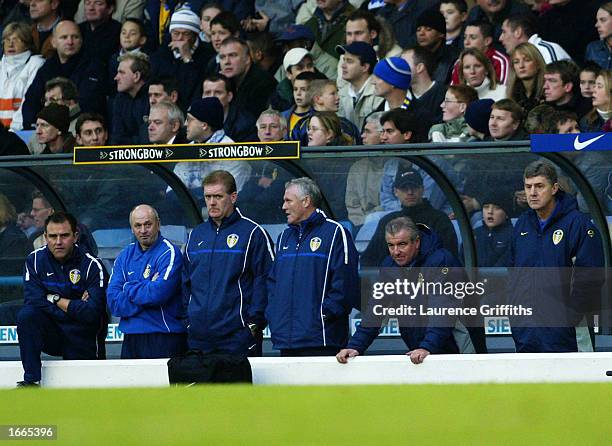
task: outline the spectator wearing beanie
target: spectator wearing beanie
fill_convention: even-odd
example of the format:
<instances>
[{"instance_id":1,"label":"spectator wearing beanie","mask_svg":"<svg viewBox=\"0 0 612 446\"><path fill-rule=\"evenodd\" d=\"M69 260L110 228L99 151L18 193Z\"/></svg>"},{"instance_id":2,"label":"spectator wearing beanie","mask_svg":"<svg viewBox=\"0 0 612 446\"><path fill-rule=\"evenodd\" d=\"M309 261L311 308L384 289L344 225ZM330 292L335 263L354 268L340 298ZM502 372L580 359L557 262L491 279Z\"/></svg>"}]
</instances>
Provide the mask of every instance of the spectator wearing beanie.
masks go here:
<instances>
[{"instance_id":1,"label":"spectator wearing beanie","mask_svg":"<svg viewBox=\"0 0 612 446\"><path fill-rule=\"evenodd\" d=\"M505 267L509 266L510 258L510 250L513 227L510 218L512 211L512 198L510 193L492 189L484 192L480 200L482 205L482 219L483 225L475 229L474 234L476 244L477 258L477 263L479 267Z\"/></svg>"},{"instance_id":2,"label":"spectator wearing beanie","mask_svg":"<svg viewBox=\"0 0 612 446\"><path fill-rule=\"evenodd\" d=\"M448 84L451 76L452 68L459 55L458 50L454 47L446 45L446 23L443 15L437 9L430 9L421 14L417 19L416 23L417 29L416 37L418 46L425 48L432 53L434 60L433 68L431 74L432 79L443 84Z\"/></svg>"},{"instance_id":3,"label":"spectator wearing beanie","mask_svg":"<svg viewBox=\"0 0 612 446\"><path fill-rule=\"evenodd\" d=\"M202 83L206 73L206 69L210 59L214 56L214 52L209 45L205 45L199 40L200 24L199 17L188 8L177 10L171 17L169 29L170 33L170 43L166 45L161 45L159 49L152 54L151 59L152 76L157 77L167 77L175 79L179 86L179 100L182 107L186 108L191 99L200 97L202 92Z\"/></svg>"},{"instance_id":4,"label":"spectator wearing beanie","mask_svg":"<svg viewBox=\"0 0 612 446\"><path fill-rule=\"evenodd\" d=\"M235 142L226 135L223 129L224 116L223 107L218 97L211 97L194 99L187 110L186 129L186 138L193 143L230 143ZM251 168L247 161L214 161L212 162L190 162L180 163L176 165L174 172L189 189L201 205L203 199L202 180L211 172L217 170L225 170L231 173L235 178L238 192L239 192L250 177Z\"/></svg>"},{"instance_id":5,"label":"spectator wearing beanie","mask_svg":"<svg viewBox=\"0 0 612 446\"><path fill-rule=\"evenodd\" d=\"M470 103L467 107L464 115L465 121L469 127L468 131L472 138L468 141L483 141L486 137L490 136L488 124L492 108L494 101L491 99L482 99Z\"/></svg>"},{"instance_id":6,"label":"spectator wearing beanie","mask_svg":"<svg viewBox=\"0 0 612 446\"><path fill-rule=\"evenodd\" d=\"M45 107L37 114L36 127L36 135L39 143L45 145L42 154L67 153L72 153L75 143L75 139L69 131L70 121L70 114L68 106L52 103Z\"/></svg>"},{"instance_id":7,"label":"spectator wearing beanie","mask_svg":"<svg viewBox=\"0 0 612 446\"><path fill-rule=\"evenodd\" d=\"M430 8L436 7L438 3L430 0L412 0L405 2L397 0L389 0L384 2L385 4L381 9L377 11L377 15L383 17L392 29L395 37L398 43L403 49L412 46L416 43L416 33L417 29L416 20L421 14Z\"/></svg>"},{"instance_id":8,"label":"spectator wearing beanie","mask_svg":"<svg viewBox=\"0 0 612 446\"><path fill-rule=\"evenodd\" d=\"M405 104L406 94L410 86L412 76L409 64L405 60L400 57L391 57L379 61L374 68L373 75L374 91L375 95L385 98L384 107L384 112L398 107L407 108L407 104ZM382 111L380 108L376 111Z\"/></svg>"}]
</instances>

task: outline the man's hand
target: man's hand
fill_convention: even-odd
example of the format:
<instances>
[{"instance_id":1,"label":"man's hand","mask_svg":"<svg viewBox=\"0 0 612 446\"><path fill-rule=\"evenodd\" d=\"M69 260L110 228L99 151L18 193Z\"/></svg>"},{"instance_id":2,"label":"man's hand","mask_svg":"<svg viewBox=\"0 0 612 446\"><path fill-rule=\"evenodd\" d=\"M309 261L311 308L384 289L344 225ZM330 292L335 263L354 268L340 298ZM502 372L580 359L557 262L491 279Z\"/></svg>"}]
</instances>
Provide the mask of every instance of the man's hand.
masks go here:
<instances>
[{"instance_id":1,"label":"man's hand","mask_svg":"<svg viewBox=\"0 0 612 446\"><path fill-rule=\"evenodd\" d=\"M189 41L184 40L182 41L171 41L168 46L172 50L177 49L183 61L191 59L192 55L190 49Z\"/></svg>"},{"instance_id":2,"label":"man's hand","mask_svg":"<svg viewBox=\"0 0 612 446\"><path fill-rule=\"evenodd\" d=\"M81 300L85 301L88 301L89 297L89 294L87 290L86 289L81 298Z\"/></svg>"},{"instance_id":3,"label":"man's hand","mask_svg":"<svg viewBox=\"0 0 612 446\"><path fill-rule=\"evenodd\" d=\"M251 19L250 25L256 29L257 31L262 32L266 30L270 21L270 17L265 14L264 12L260 11L258 11L259 15L262 18L255 18Z\"/></svg>"},{"instance_id":4,"label":"man's hand","mask_svg":"<svg viewBox=\"0 0 612 446\"><path fill-rule=\"evenodd\" d=\"M345 364L347 363L349 358L352 358L357 356L360 354L357 350L353 349L342 349L338 354L337 352L336 359L337 359L339 363Z\"/></svg>"},{"instance_id":5,"label":"man's hand","mask_svg":"<svg viewBox=\"0 0 612 446\"><path fill-rule=\"evenodd\" d=\"M423 362L423 361L430 353L429 351L425 349L420 348L407 352L406 354L414 364L419 364Z\"/></svg>"}]
</instances>

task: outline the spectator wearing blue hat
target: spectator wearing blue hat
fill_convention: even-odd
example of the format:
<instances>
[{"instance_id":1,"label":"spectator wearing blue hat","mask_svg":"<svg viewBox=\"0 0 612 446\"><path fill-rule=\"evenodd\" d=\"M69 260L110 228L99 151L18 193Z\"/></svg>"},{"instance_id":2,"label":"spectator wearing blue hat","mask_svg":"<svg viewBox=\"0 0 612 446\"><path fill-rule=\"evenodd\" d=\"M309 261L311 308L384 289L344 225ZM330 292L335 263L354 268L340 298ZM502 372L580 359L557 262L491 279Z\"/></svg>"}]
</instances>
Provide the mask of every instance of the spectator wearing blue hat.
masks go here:
<instances>
[{"instance_id":1,"label":"spectator wearing blue hat","mask_svg":"<svg viewBox=\"0 0 612 446\"><path fill-rule=\"evenodd\" d=\"M342 86L339 92L340 101L338 114L354 123L358 128L362 128L366 117L382 105L384 98L375 95L372 73L377 62L375 50L370 44L364 42L356 41L348 45L336 47L337 53L343 56L341 66L342 79L348 82Z\"/></svg>"},{"instance_id":2,"label":"spectator wearing blue hat","mask_svg":"<svg viewBox=\"0 0 612 446\"><path fill-rule=\"evenodd\" d=\"M464 117L465 121L468 126L468 133L472 136L468 141L472 142L477 141L482 141L490 135L488 126L491 113L492 107L495 102L491 99L482 99L471 102L467 105Z\"/></svg>"},{"instance_id":3,"label":"spectator wearing blue hat","mask_svg":"<svg viewBox=\"0 0 612 446\"><path fill-rule=\"evenodd\" d=\"M410 86L412 76L409 64L405 60L400 57L391 57L379 61L374 68L373 75L373 79L375 95L384 98L384 110L387 111L396 108L405 108L404 102L406 97L406 94Z\"/></svg>"},{"instance_id":4,"label":"spectator wearing blue hat","mask_svg":"<svg viewBox=\"0 0 612 446\"><path fill-rule=\"evenodd\" d=\"M292 25L284 29L284 31L276 41L282 44L283 54L287 54L291 49L300 48L306 49L312 57L316 69L330 79L336 79L338 60L322 50L318 43L315 40L315 36L309 27L303 25ZM285 78L287 73L285 67L279 67L274 77L279 83Z\"/></svg>"}]
</instances>

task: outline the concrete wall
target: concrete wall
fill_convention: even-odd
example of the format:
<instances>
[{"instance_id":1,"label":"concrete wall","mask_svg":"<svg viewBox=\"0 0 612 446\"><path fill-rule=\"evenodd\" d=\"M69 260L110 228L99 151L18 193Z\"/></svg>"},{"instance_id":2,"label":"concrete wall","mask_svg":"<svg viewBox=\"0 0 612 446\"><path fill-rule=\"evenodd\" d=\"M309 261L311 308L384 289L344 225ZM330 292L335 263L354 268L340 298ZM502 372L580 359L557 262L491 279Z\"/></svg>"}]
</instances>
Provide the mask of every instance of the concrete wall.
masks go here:
<instances>
[{"instance_id":1,"label":"concrete wall","mask_svg":"<svg viewBox=\"0 0 612 446\"><path fill-rule=\"evenodd\" d=\"M566 354L500 354L478 355L449 355L429 356L421 365L413 365L405 355L359 357L342 366L334 358L328 357L300 358L251 358L254 385L328 385L351 384L403 384L494 383L581 382L612 382L612 353L570 353ZM78 387L92 388L125 387L163 387L168 385L166 359L152 360L59 361L43 361L43 386L59 388ZM23 371L20 362L14 361L0 362L0 388L12 388L22 377Z\"/></svg>"}]
</instances>

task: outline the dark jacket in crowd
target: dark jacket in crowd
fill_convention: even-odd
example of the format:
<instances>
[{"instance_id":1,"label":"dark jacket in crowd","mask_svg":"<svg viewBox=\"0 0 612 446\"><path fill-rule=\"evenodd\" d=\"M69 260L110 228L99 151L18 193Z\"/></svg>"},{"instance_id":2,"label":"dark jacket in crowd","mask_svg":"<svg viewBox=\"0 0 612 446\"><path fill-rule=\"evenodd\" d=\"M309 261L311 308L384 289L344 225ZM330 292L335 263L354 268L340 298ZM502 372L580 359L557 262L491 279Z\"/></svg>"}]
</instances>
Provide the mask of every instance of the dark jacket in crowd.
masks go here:
<instances>
[{"instance_id":1,"label":"dark jacket in crowd","mask_svg":"<svg viewBox=\"0 0 612 446\"><path fill-rule=\"evenodd\" d=\"M313 15L304 25L309 27L315 36L315 40L323 50L333 57L337 59L338 57L335 47L344 43L345 39L345 25L349 16L355 9L348 1L343 0L344 3L342 7L334 13L330 21L327 20L320 8L316 8Z\"/></svg>"},{"instance_id":2,"label":"dark jacket in crowd","mask_svg":"<svg viewBox=\"0 0 612 446\"><path fill-rule=\"evenodd\" d=\"M213 55L209 46L199 44L192 57L192 61L188 63L182 62L184 60L175 58L174 54L170 48L165 45L163 45L150 56L152 77L170 77L177 81L179 88L179 102L183 109L186 109L193 99L201 97L203 80L206 75L206 67L210 59Z\"/></svg>"},{"instance_id":3,"label":"dark jacket in crowd","mask_svg":"<svg viewBox=\"0 0 612 446\"><path fill-rule=\"evenodd\" d=\"M532 12L529 6L519 0L507 0L506 6L504 8L492 21L494 28L494 35L493 44L496 49L505 53L505 49L499 40L501 33L501 28L504 20L511 15L518 14L523 14L531 16ZM483 9L476 4L470 9L466 23L474 21L491 21Z\"/></svg>"},{"instance_id":4,"label":"dark jacket in crowd","mask_svg":"<svg viewBox=\"0 0 612 446\"><path fill-rule=\"evenodd\" d=\"M413 110L419 118L422 125L427 131L432 125L443 122L441 105L444 100L448 86L442 82L436 81L434 85L419 98L413 98L408 107L409 110Z\"/></svg>"},{"instance_id":5,"label":"dark jacket in crowd","mask_svg":"<svg viewBox=\"0 0 612 446\"><path fill-rule=\"evenodd\" d=\"M91 57L104 62L108 61L110 56L120 48L120 43L121 23L113 19L111 19L106 22L97 26L93 31L88 21L78 24L82 34L83 46L81 52Z\"/></svg>"},{"instance_id":6,"label":"dark jacket in crowd","mask_svg":"<svg viewBox=\"0 0 612 446\"><path fill-rule=\"evenodd\" d=\"M148 141L148 134L143 132L143 117L149 115L148 87L145 83L140 89L133 99L129 94L121 92L116 95L113 101L112 126L110 143L117 145L141 144Z\"/></svg>"},{"instance_id":7,"label":"dark jacket in crowd","mask_svg":"<svg viewBox=\"0 0 612 446\"><path fill-rule=\"evenodd\" d=\"M509 266L510 258L510 249L513 227L510 219L508 219L502 224L493 228L488 228L485 224L473 230L476 244L477 260L478 267L504 267Z\"/></svg>"},{"instance_id":8,"label":"dark jacket in crowd","mask_svg":"<svg viewBox=\"0 0 612 446\"><path fill-rule=\"evenodd\" d=\"M605 120L597 113L594 115L590 113L581 118L579 124L581 132L585 133L589 133L602 132L605 125L607 121Z\"/></svg>"},{"instance_id":9,"label":"dark jacket in crowd","mask_svg":"<svg viewBox=\"0 0 612 446\"><path fill-rule=\"evenodd\" d=\"M286 223L286 216L282 208L285 185L292 177L286 170L272 161L255 161L250 163L253 168L251 177L242 189L238 197L238 207L247 215L261 224L275 224ZM271 181L268 186L268 181Z\"/></svg>"},{"instance_id":10,"label":"dark jacket in crowd","mask_svg":"<svg viewBox=\"0 0 612 446\"><path fill-rule=\"evenodd\" d=\"M257 141L256 118L245 109L240 109L234 100L229 107L228 113L223 126L224 132L236 142L250 142Z\"/></svg>"},{"instance_id":11,"label":"dark jacket in crowd","mask_svg":"<svg viewBox=\"0 0 612 446\"><path fill-rule=\"evenodd\" d=\"M510 304L534 308L535 315L525 318L511 318L512 332L517 352L577 352L575 327L585 311L593 310L594 299L598 302L604 278L603 270L604 260L601 235L588 216L578 211L576 198L560 190L556 193L556 205L550 218L542 225L535 211L531 209L522 214L516 223L512 237L510 266L513 267L510 275L508 290Z\"/></svg>"},{"instance_id":12,"label":"dark jacket in crowd","mask_svg":"<svg viewBox=\"0 0 612 446\"><path fill-rule=\"evenodd\" d=\"M584 61L592 61L598 64L602 69L611 70L612 68L612 50L607 44L605 40L598 40L591 42L587 45Z\"/></svg>"},{"instance_id":13,"label":"dark jacket in crowd","mask_svg":"<svg viewBox=\"0 0 612 446\"><path fill-rule=\"evenodd\" d=\"M441 238L442 246L456 256L458 252L457 239L453 226L447 215L443 212L433 208L427 199L423 199L423 202L411 207L404 207L399 211L393 212L386 215L380 220L375 232L368 246L361 256L361 266L379 266L388 254L385 236L385 227L387 223L395 218L405 216L409 217L416 223L423 224L430 228Z\"/></svg>"},{"instance_id":14,"label":"dark jacket in crowd","mask_svg":"<svg viewBox=\"0 0 612 446\"><path fill-rule=\"evenodd\" d=\"M104 63L95 58L89 58L82 52L70 58L66 63L62 64L56 53L41 66L26 93L22 109L24 129L31 129L36 120L36 115L42 108L41 100L44 96L46 82L55 77L67 77L76 84L79 94L79 105L82 112L96 112L106 116L106 105L107 73Z\"/></svg>"},{"instance_id":15,"label":"dark jacket in crowd","mask_svg":"<svg viewBox=\"0 0 612 446\"><path fill-rule=\"evenodd\" d=\"M435 68L431 76L432 79L445 85L449 84L453 67L459 55L458 49L447 45L443 42L441 46L433 53L435 64Z\"/></svg>"},{"instance_id":16,"label":"dark jacket in crowd","mask_svg":"<svg viewBox=\"0 0 612 446\"><path fill-rule=\"evenodd\" d=\"M416 44L416 20L422 13L431 8L438 6L439 2L435 0L411 0L403 7L401 11L398 11L395 5L387 4L376 13L384 18L393 30L395 38L399 46L405 48Z\"/></svg>"},{"instance_id":17,"label":"dark jacket in crowd","mask_svg":"<svg viewBox=\"0 0 612 446\"><path fill-rule=\"evenodd\" d=\"M277 83L271 75L254 64L252 64L241 83L238 87L234 99L236 106L241 109L245 109L254 116L258 117L268 106L270 97L274 91Z\"/></svg>"},{"instance_id":18,"label":"dark jacket in crowd","mask_svg":"<svg viewBox=\"0 0 612 446\"><path fill-rule=\"evenodd\" d=\"M7 130L4 126L0 124L0 156L23 155L29 155L30 153L27 146L23 140L16 134Z\"/></svg>"},{"instance_id":19,"label":"dark jacket in crowd","mask_svg":"<svg viewBox=\"0 0 612 446\"><path fill-rule=\"evenodd\" d=\"M545 103L558 111L563 111L572 113L576 114L579 120L589 112L592 108L592 102L591 98L586 98L581 95L579 87L574 87L574 93L571 99L568 103L562 105L558 105L550 103Z\"/></svg>"},{"instance_id":20,"label":"dark jacket in crowd","mask_svg":"<svg viewBox=\"0 0 612 446\"><path fill-rule=\"evenodd\" d=\"M428 282L446 283L448 279L441 271L443 267L460 268L460 263L449 251L443 248L440 239L435 232L426 227L419 226L420 245L418 254L407 266L399 267L388 254L381 264L382 268L397 268L412 273L419 271ZM400 323L400 334L409 350L421 348L435 354L458 354L459 350L453 335L454 321L446 326L441 326L432 320L427 327L424 322L418 326L410 326ZM380 328L362 319L362 325L358 326L356 331L349 341L347 348L355 349L362 355L378 335ZM449 307L454 306L458 303L454 297L435 296L429 295L426 303L430 307ZM424 297L420 296L419 301Z\"/></svg>"},{"instance_id":21,"label":"dark jacket in crowd","mask_svg":"<svg viewBox=\"0 0 612 446\"><path fill-rule=\"evenodd\" d=\"M32 250L32 244L28 239L24 232L19 229L14 223L9 223L0 234L0 276L21 275L25 258Z\"/></svg>"},{"instance_id":22,"label":"dark jacket in crowd","mask_svg":"<svg viewBox=\"0 0 612 446\"><path fill-rule=\"evenodd\" d=\"M554 5L539 18L537 26L539 37L545 40L556 42L564 48L575 62L582 64L588 43L599 38L594 26L597 9L603 2L600 0L571 0L566 4Z\"/></svg>"}]
</instances>

